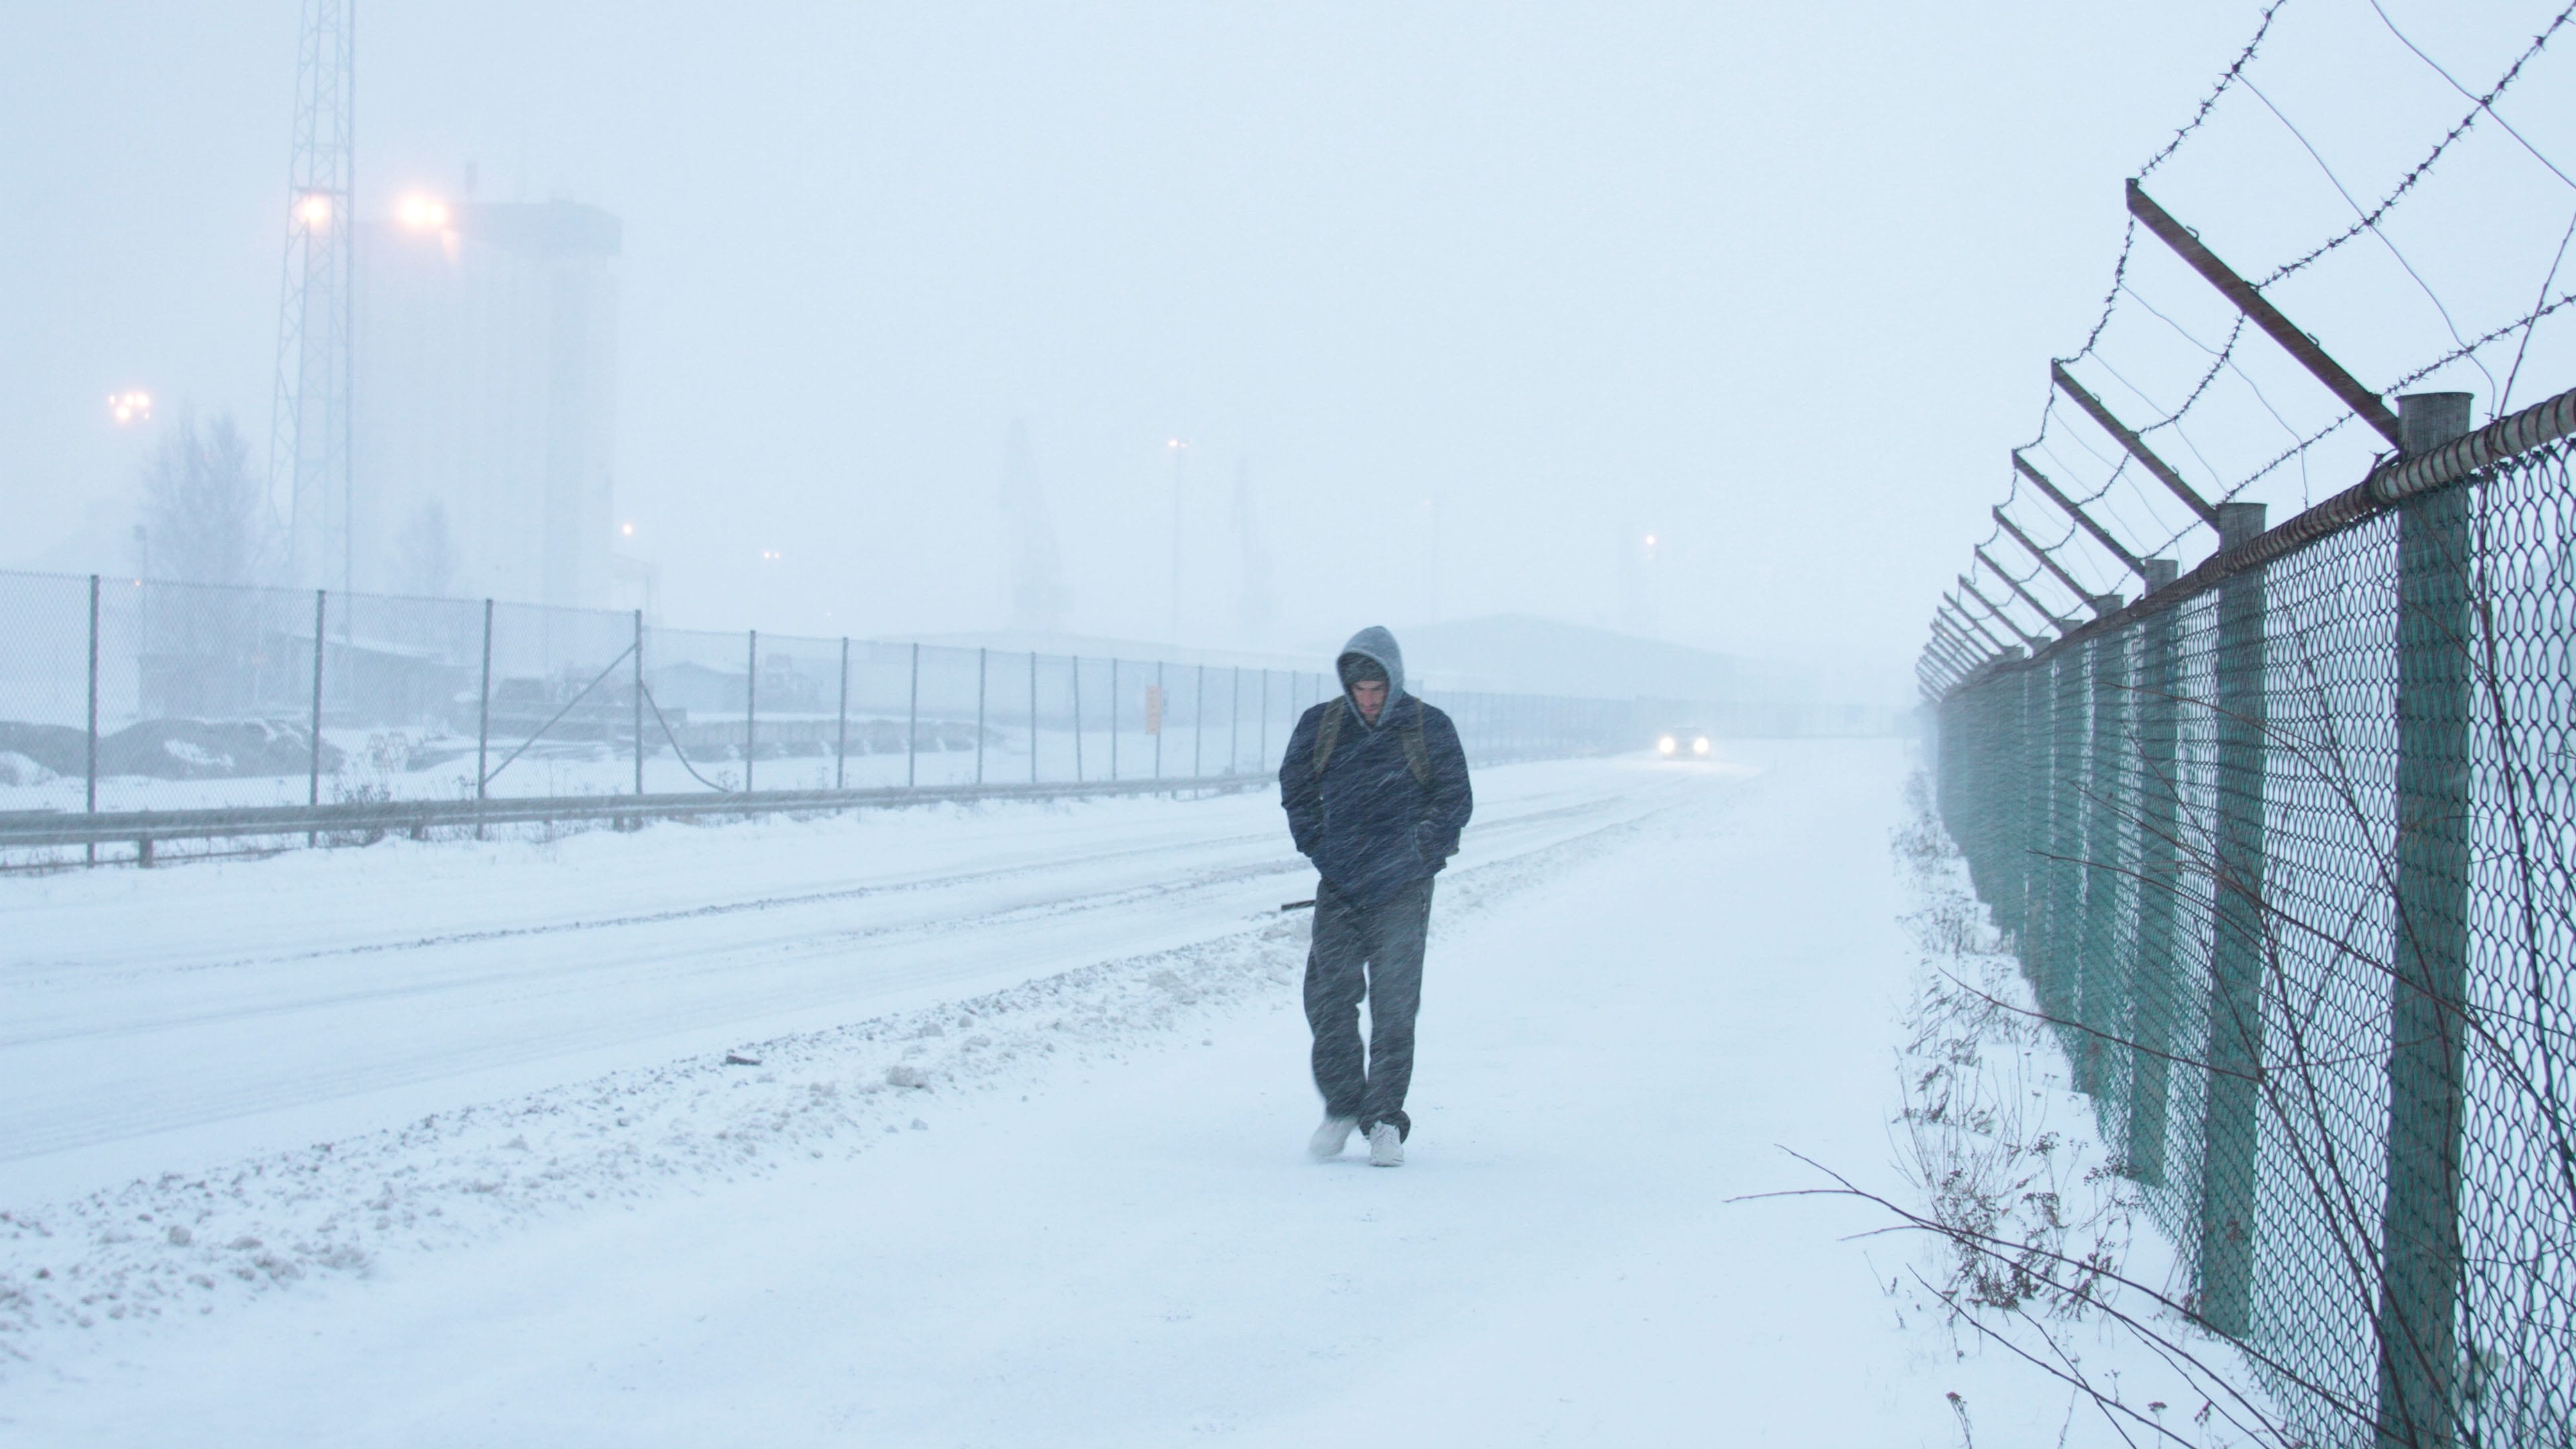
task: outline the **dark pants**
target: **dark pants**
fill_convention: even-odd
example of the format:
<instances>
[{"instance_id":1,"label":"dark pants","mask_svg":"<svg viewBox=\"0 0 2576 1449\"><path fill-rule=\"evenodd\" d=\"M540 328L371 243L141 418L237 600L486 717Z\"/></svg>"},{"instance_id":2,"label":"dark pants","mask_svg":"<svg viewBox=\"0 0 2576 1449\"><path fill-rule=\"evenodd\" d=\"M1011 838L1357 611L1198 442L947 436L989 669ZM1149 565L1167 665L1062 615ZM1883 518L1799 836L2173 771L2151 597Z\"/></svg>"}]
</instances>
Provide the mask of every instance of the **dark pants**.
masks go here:
<instances>
[{"instance_id":1,"label":"dark pants","mask_svg":"<svg viewBox=\"0 0 2576 1449\"><path fill-rule=\"evenodd\" d=\"M1304 991L1306 1013L1313 1033L1312 1071L1329 1116L1355 1118L1364 1133L1383 1120L1409 1137L1410 1122L1403 1107L1410 1080L1433 879L1426 877L1402 887L1384 901L1364 907L1347 902L1328 885L1319 885ZM1357 1012L1364 995L1370 1007L1370 1036L1364 1053Z\"/></svg>"}]
</instances>

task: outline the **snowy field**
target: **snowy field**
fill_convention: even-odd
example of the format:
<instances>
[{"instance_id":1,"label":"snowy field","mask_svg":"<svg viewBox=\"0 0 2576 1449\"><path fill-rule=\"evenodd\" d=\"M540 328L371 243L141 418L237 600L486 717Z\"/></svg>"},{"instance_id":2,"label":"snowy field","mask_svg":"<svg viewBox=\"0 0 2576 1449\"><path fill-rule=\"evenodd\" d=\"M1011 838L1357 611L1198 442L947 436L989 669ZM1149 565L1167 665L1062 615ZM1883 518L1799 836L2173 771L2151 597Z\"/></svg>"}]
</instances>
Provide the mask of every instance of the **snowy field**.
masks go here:
<instances>
[{"instance_id":1,"label":"snowy field","mask_svg":"<svg viewBox=\"0 0 2576 1449\"><path fill-rule=\"evenodd\" d=\"M1910 763L1901 741L1732 745L1716 763L1561 762L1482 771L1476 820L1436 899L1408 1164L1397 1172L1303 1158L1316 1111L1296 990L1311 883L1268 796L920 810L520 842L419 844L0 881L0 1438L9 1445L599 1445L1701 1444L1958 1445L1968 1404L1979 1444L2057 1444L2069 1399L2023 1365L1954 1346L1895 1279L1926 1252L1843 1198L1734 1199L1818 1182L1787 1147L1891 1192L1897 1044L1915 958L1889 848ZM2117 1442L2085 1417L2065 1443Z\"/></svg>"}]
</instances>

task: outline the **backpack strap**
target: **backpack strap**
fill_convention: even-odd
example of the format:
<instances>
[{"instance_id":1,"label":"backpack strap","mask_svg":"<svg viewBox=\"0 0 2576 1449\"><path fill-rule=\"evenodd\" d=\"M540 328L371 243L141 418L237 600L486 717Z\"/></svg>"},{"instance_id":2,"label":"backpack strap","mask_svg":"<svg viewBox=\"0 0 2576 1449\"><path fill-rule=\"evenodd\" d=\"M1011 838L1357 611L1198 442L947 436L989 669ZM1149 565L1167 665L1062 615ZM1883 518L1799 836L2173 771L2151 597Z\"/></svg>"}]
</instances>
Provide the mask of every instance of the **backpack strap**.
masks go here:
<instances>
[{"instance_id":1,"label":"backpack strap","mask_svg":"<svg viewBox=\"0 0 2576 1449\"><path fill-rule=\"evenodd\" d=\"M1328 708L1320 723L1313 750L1313 774L1318 778L1324 774L1337 743L1348 701L1346 695Z\"/></svg>"},{"instance_id":2,"label":"backpack strap","mask_svg":"<svg viewBox=\"0 0 2576 1449\"><path fill-rule=\"evenodd\" d=\"M1418 698L1411 720L1403 729L1401 740L1407 764L1418 785L1426 789L1430 786L1431 778L1425 734L1425 706Z\"/></svg>"},{"instance_id":3,"label":"backpack strap","mask_svg":"<svg viewBox=\"0 0 2576 1449\"><path fill-rule=\"evenodd\" d=\"M1400 738L1408 769L1419 785L1427 789L1432 781L1425 735L1425 706L1418 698L1410 722L1402 726ZM1324 774L1337 744L1347 701L1347 695L1328 710L1320 722L1313 750L1313 774L1319 778Z\"/></svg>"}]
</instances>

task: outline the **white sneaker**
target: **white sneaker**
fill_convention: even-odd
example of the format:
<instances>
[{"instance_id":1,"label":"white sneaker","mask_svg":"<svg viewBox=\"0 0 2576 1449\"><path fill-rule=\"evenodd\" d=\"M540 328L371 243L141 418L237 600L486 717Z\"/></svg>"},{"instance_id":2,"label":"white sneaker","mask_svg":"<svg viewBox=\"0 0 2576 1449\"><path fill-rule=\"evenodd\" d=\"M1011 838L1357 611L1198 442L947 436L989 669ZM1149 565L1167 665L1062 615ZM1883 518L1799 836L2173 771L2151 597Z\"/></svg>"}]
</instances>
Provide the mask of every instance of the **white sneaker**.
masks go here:
<instances>
[{"instance_id":1,"label":"white sneaker","mask_svg":"<svg viewBox=\"0 0 2576 1449\"><path fill-rule=\"evenodd\" d=\"M1308 1149L1311 1156L1317 1161L1329 1161L1342 1153L1349 1138L1356 1129L1356 1123L1354 1118L1327 1116L1313 1133Z\"/></svg>"},{"instance_id":2,"label":"white sneaker","mask_svg":"<svg viewBox=\"0 0 2576 1449\"><path fill-rule=\"evenodd\" d=\"M1400 1167L1404 1161L1403 1140L1395 1124L1382 1122L1370 1130L1368 1141L1370 1151L1369 1162L1372 1167Z\"/></svg>"}]
</instances>

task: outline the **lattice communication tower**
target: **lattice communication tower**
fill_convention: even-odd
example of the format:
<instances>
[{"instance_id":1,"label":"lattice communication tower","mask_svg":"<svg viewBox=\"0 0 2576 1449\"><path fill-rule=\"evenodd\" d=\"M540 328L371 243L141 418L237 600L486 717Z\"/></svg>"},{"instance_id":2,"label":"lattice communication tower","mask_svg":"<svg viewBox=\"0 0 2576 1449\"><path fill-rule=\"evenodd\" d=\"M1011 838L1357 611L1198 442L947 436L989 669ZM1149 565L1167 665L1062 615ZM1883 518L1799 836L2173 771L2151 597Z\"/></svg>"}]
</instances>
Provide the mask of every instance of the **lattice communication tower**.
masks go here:
<instances>
[{"instance_id":1,"label":"lattice communication tower","mask_svg":"<svg viewBox=\"0 0 2576 1449\"><path fill-rule=\"evenodd\" d=\"M301 586L352 586L351 466L352 316L355 223L353 126L354 0L306 0L301 29L270 455L272 499L284 504L290 576Z\"/></svg>"}]
</instances>

